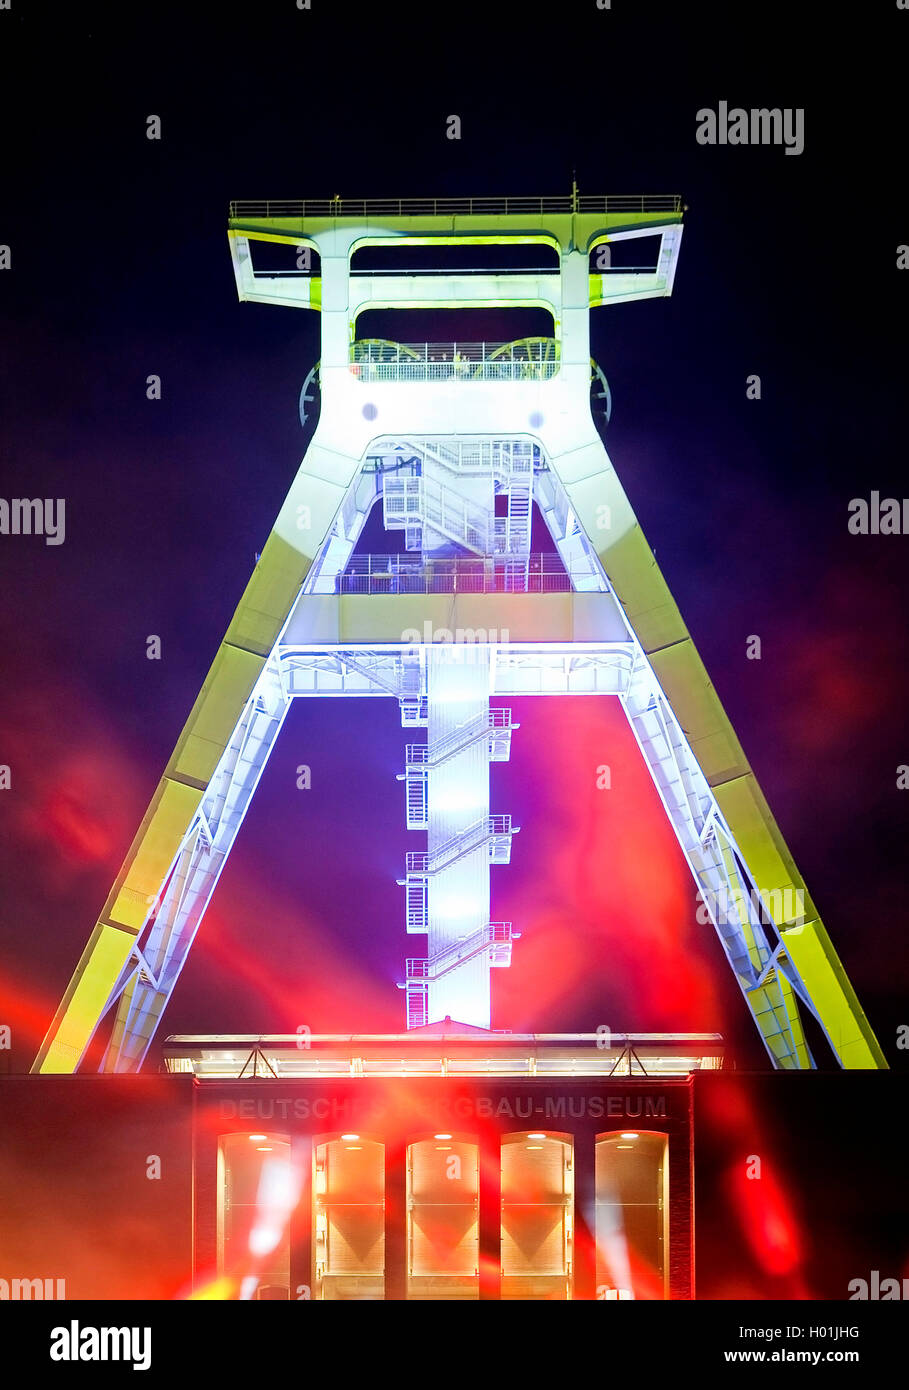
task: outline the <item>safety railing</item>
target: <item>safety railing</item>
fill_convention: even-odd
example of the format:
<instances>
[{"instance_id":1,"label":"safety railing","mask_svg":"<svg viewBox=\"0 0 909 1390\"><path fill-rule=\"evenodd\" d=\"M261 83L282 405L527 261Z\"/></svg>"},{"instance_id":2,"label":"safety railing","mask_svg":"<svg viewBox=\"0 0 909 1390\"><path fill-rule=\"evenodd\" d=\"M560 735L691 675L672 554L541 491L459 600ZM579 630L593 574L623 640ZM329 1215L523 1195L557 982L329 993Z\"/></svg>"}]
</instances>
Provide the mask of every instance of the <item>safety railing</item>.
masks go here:
<instances>
[{"instance_id":1,"label":"safety railing","mask_svg":"<svg viewBox=\"0 0 909 1390\"><path fill-rule=\"evenodd\" d=\"M387 477L383 489L383 516L386 530L420 528L429 525L450 539L482 556L504 549L495 545L496 527L493 513L464 497L456 489L440 484L435 478L424 475L414 477Z\"/></svg>"},{"instance_id":2,"label":"safety railing","mask_svg":"<svg viewBox=\"0 0 909 1390\"><path fill-rule=\"evenodd\" d=\"M510 963L512 939L521 934L512 932L512 922L490 922L462 940L428 960L407 958L407 981L427 979L437 980L466 961L484 952L489 951L490 965L505 965Z\"/></svg>"},{"instance_id":3,"label":"safety railing","mask_svg":"<svg viewBox=\"0 0 909 1390\"><path fill-rule=\"evenodd\" d=\"M423 561L420 556L367 554L352 557L344 573L336 579L336 593L344 595L490 593L508 592L523 593L565 593L578 587L557 554L531 554L525 558L493 557L476 558L456 557ZM578 571L577 578L589 586L590 570Z\"/></svg>"},{"instance_id":4,"label":"safety railing","mask_svg":"<svg viewBox=\"0 0 909 1390\"><path fill-rule=\"evenodd\" d=\"M428 744L406 744L405 749L405 764L408 769L421 768L432 762L436 763L445 756L446 746L450 741L452 747L456 749L462 744L473 740L473 727L454 731L447 740L434 745L432 761ZM498 731L510 730L519 725L513 725L511 708L497 707L488 710L485 725L481 719L476 721L478 727L491 733Z\"/></svg>"},{"instance_id":5,"label":"safety railing","mask_svg":"<svg viewBox=\"0 0 909 1390\"><path fill-rule=\"evenodd\" d=\"M435 739L431 746L427 744L426 766L438 767L488 735L490 727L487 711L479 714L454 728L446 735L440 739Z\"/></svg>"},{"instance_id":6,"label":"safety railing","mask_svg":"<svg viewBox=\"0 0 909 1390\"><path fill-rule=\"evenodd\" d=\"M461 473L491 471L499 482L506 483L517 475L527 476L548 467L538 444L519 439L473 441L464 438L448 442L416 438L399 441L399 454L391 456L391 466L400 465L400 453L410 450L421 459L437 462L452 472ZM380 458L384 464L389 456L372 456Z\"/></svg>"},{"instance_id":7,"label":"safety railing","mask_svg":"<svg viewBox=\"0 0 909 1390\"><path fill-rule=\"evenodd\" d=\"M493 380L498 381L551 379L559 369L560 349L557 339L547 338L505 343L401 343L362 341L351 344L349 355L351 373L363 382L411 380Z\"/></svg>"},{"instance_id":8,"label":"safety railing","mask_svg":"<svg viewBox=\"0 0 909 1390\"><path fill-rule=\"evenodd\" d=\"M513 825L511 814L496 814L481 818L430 852L424 851L408 851L405 856L406 874L435 874L489 842L492 856L497 857L502 847L497 842L518 832L519 827Z\"/></svg>"},{"instance_id":9,"label":"safety railing","mask_svg":"<svg viewBox=\"0 0 909 1390\"><path fill-rule=\"evenodd\" d=\"M351 266L350 273L351 278L393 276L401 277L406 276L453 276L462 277L476 275L515 276L559 276L560 270L558 264L547 266L433 266L378 268L364 268ZM287 274L307 273L291 271Z\"/></svg>"},{"instance_id":10,"label":"safety railing","mask_svg":"<svg viewBox=\"0 0 909 1390\"><path fill-rule=\"evenodd\" d=\"M235 200L230 203L230 219L286 217L311 218L392 216L397 217L505 216L586 213L678 213L682 211L681 195L588 195L568 194L552 196L498 197L494 196L433 198L357 199L338 196L330 199L280 200Z\"/></svg>"}]
</instances>

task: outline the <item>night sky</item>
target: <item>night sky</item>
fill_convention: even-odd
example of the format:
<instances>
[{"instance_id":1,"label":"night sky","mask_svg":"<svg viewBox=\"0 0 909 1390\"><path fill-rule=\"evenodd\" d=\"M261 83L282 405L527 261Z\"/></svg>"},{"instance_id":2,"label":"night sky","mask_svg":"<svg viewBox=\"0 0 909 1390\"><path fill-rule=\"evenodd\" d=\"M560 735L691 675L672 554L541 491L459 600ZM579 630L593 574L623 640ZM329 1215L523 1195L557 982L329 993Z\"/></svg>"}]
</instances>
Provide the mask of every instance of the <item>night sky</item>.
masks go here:
<instances>
[{"instance_id":1,"label":"night sky","mask_svg":"<svg viewBox=\"0 0 909 1390\"><path fill-rule=\"evenodd\" d=\"M909 791L897 790L897 767L907 762L907 536L850 536L850 498L904 495L907 273L896 270L897 246L909 240L902 105L909 15L882 1L839 18L829 5L730 7L566 0L558 7L357 5L269 0L233 10L162 3L141 10L14 2L0 17L0 243L11 246L12 269L0 274L2 496L66 498L66 543L0 535L0 761L11 767L12 788L0 792L0 1021L13 1025L12 1071L28 1069L270 529L305 447L296 400L319 351L316 314L237 302L226 234L229 199L568 194L574 168L581 193L681 193L689 208L673 297L594 311L593 349L614 394L606 447L891 1065L906 1066L895 1033L907 1014L905 852ZM519 701L511 764L492 766L492 805L521 824L510 867L493 870L493 916L522 932L511 970L495 974L494 1027L541 1031L722 1029L745 1064L765 1058L711 928L697 925L692 882L617 703L607 700ZM423 948L404 934L402 860L424 840L404 827L402 730L394 701L296 702L159 1032L400 1030L404 957ZM697 145L696 111L719 104L805 108L805 150ZM595 767L612 765L613 790L596 790ZM312 765L312 790L296 791L295 768ZM761 375L762 400L746 400L746 377ZM444 138L450 113L462 117L462 140ZM148 635L161 636L163 660L146 660ZM150 113L162 117L162 140L145 139ZM162 377L162 400L145 399L150 373ZM746 660L748 636L761 636L763 659Z\"/></svg>"}]
</instances>

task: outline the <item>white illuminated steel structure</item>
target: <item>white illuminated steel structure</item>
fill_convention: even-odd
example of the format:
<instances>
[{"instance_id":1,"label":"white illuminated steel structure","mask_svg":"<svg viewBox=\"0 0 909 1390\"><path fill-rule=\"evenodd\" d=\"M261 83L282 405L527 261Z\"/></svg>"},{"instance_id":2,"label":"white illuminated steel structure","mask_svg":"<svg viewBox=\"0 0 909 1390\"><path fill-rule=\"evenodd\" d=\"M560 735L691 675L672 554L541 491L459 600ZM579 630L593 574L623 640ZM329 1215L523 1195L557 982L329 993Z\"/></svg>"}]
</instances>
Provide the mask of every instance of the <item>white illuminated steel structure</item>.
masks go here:
<instances>
[{"instance_id":1,"label":"white illuminated steel structure","mask_svg":"<svg viewBox=\"0 0 909 1390\"><path fill-rule=\"evenodd\" d=\"M308 414L322 393L317 428L217 656L36 1060L35 1071L73 1071L81 1065L102 1018L115 1014L102 1069L129 1072L142 1063L293 698L355 696L398 699L404 727L427 730L426 741L408 744L404 764L408 826L428 832L427 848L409 855L404 875L407 930L428 935L427 956L408 961L405 984L410 1027L451 1018L489 1028L491 968L510 963L511 924L490 921L489 868L508 861L513 831L508 815L489 813L489 761L508 756L512 726L507 706L489 704L518 695L609 694L620 700L737 981L775 1067L813 1067L798 1008L811 1012L841 1066L887 1065L702 664L601 442L590 403L609 406L607 385L590 357L590 308L671 294L680 245L682 210L678 198L572 197L547 199L233 204L229 236L240 299L319 311L322 360L304 387L301 409ZM357 317L366 309L526 308L548 308L554 324L551 338L490 343L409 344L357 340ZM550 270L361 270L352 262L365 247L493 247L535 243L555 251ZM404 553L382 556L353 554L369 512L380 502L386 529L404 531ZM651 265L622 270L594 252L642 237L659 238ZM558 558L530 554L532 504L546 520ZM287 270L263 270L255 258L267 242L288 248Z\"/></svg>"}]
</instances>

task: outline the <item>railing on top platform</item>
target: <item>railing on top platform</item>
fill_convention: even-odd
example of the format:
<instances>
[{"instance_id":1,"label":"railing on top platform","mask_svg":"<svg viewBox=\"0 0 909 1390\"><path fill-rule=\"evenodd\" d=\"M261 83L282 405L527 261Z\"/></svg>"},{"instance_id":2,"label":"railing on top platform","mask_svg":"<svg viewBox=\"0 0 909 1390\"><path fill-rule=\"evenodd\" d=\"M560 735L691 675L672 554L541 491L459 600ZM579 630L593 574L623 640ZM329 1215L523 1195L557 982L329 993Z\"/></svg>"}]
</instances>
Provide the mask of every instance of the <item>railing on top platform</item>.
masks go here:
<instances>
[{"instance_id":1,"label":"railing on top platform","mask_svg":"<svg viewBox=\"0 0 909 1390\"><path fill-rule=\"evenodd\" d=\"M315 218L330 217L441 217L491 215L533 215L583 213L681 213L681 195L568 195L529 197L470 197L379 199L360 199L344 198L292 200L235 200L230 203L230 219L285 217Z\"/></svg>"},{"instance_id":2,"label":"railing on top platform","mask_svg":"<svg viewBox=\"0 0 909 1390\"><path fill-rule=\"evenodd\" d=\"M558 372L560 355L559 344L553 337L508 342L396 343L383 340L360 340L351 344L349 353L350 371L362 381L403 380L491 380L495 381L551 379Z\"/></svg>"}]
</instances>

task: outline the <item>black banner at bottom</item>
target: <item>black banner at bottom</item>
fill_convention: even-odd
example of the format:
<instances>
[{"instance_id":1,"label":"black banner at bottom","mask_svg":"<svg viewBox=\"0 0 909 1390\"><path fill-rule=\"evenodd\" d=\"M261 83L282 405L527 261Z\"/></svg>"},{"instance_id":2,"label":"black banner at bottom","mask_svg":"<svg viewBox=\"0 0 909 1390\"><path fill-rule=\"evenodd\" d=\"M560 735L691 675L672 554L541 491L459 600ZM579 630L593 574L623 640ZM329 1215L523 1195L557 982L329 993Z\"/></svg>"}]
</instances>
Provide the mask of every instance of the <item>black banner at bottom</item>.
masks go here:
<instances>
[{"instance_id":1,"label":"black banner at bottom","mask_svg":"<svg viewBox=\"0 0 909 1390\"><path fill-rule=\"evenodd\" d=\"M514 1376L524 1370L535 1378L551 1366L568 1376L643 1371L689 1377L744 1368L776 1369L785 1365L817 1371L842 1366L863 1377L892 1365L904 1349L909 1323L902 1302L617 1302L578 1304L362 1304L353 1308L303 1301L299 1307L285 1303L163 1302L6 1303L3 1312L4 1347L20 1373L41 1372L51 1380L141 1373L219 1377L232 1386L320 1372L350 1384L355 1377L408 1376L419 1366L419 1379Z\"/></svg>"}]
</instances>

